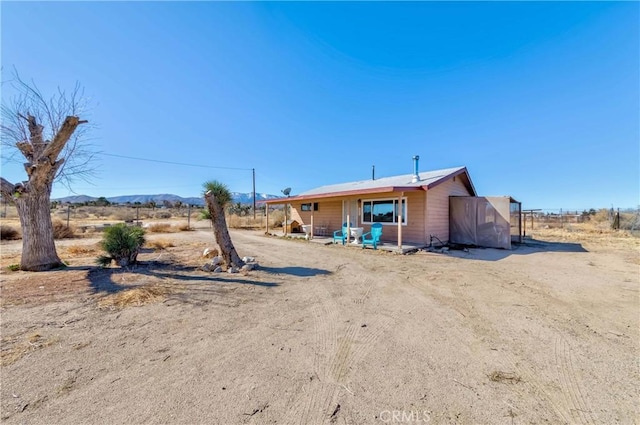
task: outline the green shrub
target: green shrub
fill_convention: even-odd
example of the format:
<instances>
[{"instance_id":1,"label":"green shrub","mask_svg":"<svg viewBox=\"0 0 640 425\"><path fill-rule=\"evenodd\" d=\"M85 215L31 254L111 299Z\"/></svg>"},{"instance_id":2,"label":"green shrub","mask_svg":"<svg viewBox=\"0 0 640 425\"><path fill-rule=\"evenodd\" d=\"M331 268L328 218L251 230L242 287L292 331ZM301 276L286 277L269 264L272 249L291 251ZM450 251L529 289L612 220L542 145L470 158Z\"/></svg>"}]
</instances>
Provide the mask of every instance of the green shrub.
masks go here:
<instances>
[{"instance_id":1,"label":"green shrub","mask_svg":"<svg viewBox=\"0 0 640 425\"><path fill-rule=\"evenodd\" d=\"M132 265L137 262L137 256L142 246L145 242L145 230L136 226L128 226L122 222L118 224L105 228L101 247L109 254L101 256L97 259L97 263L104 267L109 266L113 260L121 267Z\"/></svg>"}]
</instances>

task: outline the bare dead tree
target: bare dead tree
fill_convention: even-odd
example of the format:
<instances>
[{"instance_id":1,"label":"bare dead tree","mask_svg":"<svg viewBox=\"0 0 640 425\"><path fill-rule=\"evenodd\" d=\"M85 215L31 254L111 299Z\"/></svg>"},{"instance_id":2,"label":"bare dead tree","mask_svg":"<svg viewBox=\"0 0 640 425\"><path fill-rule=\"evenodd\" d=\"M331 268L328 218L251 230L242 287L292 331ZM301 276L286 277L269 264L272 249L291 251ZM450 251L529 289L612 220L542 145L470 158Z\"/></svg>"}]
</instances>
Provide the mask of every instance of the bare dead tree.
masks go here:
<instances>
[{"instance_id":1,"label":"bare dead tree","mask_svg":"<svg viewBox=\"0 0 640 425\"><path fill-rule=\"evenodd\" d=\"M23 246L20 266L23 271L43 271L63 265L56 252L49 206L54 180L68 185L76 178L86 179L92 175L91 161L94 155L88 148L86 128L79 127L89 121L79 119L87 112L87 104L79 83L69 93L61 90L47 99L33 83L26 83L15 73L11 84L17 95L2 104L1 138L3 162L14 160L21 155L23 159L27 180L14 184L0 176L0 191L3 196L13 199L20 219L23 236Z\"/></svg>"}]
</instances>

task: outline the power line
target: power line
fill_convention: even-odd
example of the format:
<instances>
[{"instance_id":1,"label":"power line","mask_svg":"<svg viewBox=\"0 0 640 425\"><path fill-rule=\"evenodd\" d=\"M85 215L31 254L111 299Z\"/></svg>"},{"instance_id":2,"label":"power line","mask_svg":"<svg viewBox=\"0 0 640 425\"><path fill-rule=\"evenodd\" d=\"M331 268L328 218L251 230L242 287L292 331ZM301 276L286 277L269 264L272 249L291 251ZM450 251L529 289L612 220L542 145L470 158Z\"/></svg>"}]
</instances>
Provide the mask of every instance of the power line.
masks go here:
<instances>
[{"instance_id":1,"label":"power line","mask_svg":"<svg viewBox=\"0 0 640 425\"><path fill-rule=\"evenodd\" d=\"M168 161L159 160L144 158L135 157L113 154L104 153L100 153L100 155L122 158L143 161L151 162L168 164L186 166L203 168L220 169L234 170L245 171L251 171L254 169L250 168L226 167L220 166L213 166L194 164L183 163Z\"/></svg>"}]
</instances>

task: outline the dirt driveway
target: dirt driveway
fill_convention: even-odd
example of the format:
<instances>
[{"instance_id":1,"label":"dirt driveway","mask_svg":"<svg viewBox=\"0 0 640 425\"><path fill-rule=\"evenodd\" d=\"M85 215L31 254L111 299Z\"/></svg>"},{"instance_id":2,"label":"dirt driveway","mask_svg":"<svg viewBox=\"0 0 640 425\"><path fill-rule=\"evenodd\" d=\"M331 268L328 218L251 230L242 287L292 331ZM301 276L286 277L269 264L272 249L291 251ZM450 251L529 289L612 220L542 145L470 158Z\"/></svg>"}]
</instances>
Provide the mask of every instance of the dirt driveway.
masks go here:
<instances>
[{"instance_id":1,"label":"dirt driveway","mask_svg":"<svg viewBox=\"0 0 640 425\"><path fill-rule=\"evenodd\" d=\"M519 423L637 423L639 419L639 244L539 243L509 251L476 249L439 254L423 252L405 256L341 246L326 246L262 236L259 232L235 231L231 235L240 254L255 256L262 267L246 275L212 274L197 269L205 261L198 256L213 238L208 230L151 236L176 246L140 255L144 263L134 271L92 268L95 239L67 241L60 248L61 257L71 259L68 270L34 274L2 270L2 361L1 418L4 423L56 424L157 423L196 424L289 423L293 424L474 423L514 424ZM160 289L155 303L119 308L108 300L140 286ZM15 255L16 243L2 243L3 257Z\"/></svg>"}]
</instances>

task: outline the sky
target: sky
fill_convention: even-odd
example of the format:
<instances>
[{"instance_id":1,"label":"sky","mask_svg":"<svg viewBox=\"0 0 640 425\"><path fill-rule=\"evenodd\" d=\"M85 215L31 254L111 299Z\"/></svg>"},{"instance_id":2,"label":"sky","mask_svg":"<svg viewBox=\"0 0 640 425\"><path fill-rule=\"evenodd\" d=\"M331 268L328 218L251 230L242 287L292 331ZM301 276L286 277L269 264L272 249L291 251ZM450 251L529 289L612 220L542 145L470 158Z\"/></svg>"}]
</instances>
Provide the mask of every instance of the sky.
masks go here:
<instances>
[{"instance_id":1,"label":"sky","mask_svg":"<svg viewBox=\"0 0 640 425\"><path fill-rule=\"evenodd\" d=\"M55 183L52 198L78 194L105 196L169 193L184 196L201 196L203 182L215 179L226 183L233 192L252 192L252 169L256 169L256 192L280 195L282 188L292 187L292 195L320 186L370 178L373 164L379 177L413 173L412 156L420 155L420 171L466 166L480 196L509 195L523 202L523 208L570 209L638 207L640 198L640 2L113 2L1 2L0 7L1 30L2 102L12 99L11 75L15 68L23 80L33 81L44 94L80 83L92 107L86 117L91 123L90 142L97 153L92 182L76 181L70 188ZM27 179L21 164L8 161L9 150L3 148L1 176L15 183Z\"/></svg>"}]
</instances>

